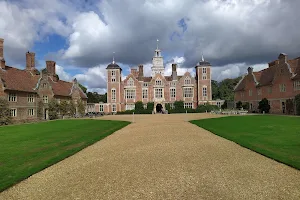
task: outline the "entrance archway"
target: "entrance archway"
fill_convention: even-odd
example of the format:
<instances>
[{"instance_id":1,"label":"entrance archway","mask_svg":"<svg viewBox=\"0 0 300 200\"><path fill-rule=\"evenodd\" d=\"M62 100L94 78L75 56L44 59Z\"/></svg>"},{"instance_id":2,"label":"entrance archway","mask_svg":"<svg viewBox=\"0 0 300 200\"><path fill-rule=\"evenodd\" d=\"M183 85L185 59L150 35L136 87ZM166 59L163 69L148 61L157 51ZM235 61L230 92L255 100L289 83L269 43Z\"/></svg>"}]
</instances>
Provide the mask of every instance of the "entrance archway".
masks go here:
<instances>
[{"instance_id":1,"label":"entrance archway","mask_svg":"<svg viewBox=\"0 0 300 200\"><path fill-rule=\"evenodd\" d=\"M161 113L162 111L162 105L161 104L157 104L156 107L156 111L157 113Z\"/></svg>"}]
</instances>

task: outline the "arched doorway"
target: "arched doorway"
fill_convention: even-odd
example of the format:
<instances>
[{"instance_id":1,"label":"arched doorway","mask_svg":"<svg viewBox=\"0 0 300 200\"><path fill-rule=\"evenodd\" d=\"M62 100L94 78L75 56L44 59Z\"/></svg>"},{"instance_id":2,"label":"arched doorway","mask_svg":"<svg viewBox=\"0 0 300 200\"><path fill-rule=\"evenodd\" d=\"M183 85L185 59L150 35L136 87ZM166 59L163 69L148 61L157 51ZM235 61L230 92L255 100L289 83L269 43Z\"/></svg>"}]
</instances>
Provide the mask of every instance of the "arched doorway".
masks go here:
<instances>
[{"instance_id":1,"label":"arched doorway","mask_svg":"<svg viewBox=\"0 0 300 200\"><path fill-rule=\"evenodd\" d=\"M162 111L162 105L161 104L157 104L156 107L156 111L157 113L161 113Z\"/></svg>"}]
</instances>

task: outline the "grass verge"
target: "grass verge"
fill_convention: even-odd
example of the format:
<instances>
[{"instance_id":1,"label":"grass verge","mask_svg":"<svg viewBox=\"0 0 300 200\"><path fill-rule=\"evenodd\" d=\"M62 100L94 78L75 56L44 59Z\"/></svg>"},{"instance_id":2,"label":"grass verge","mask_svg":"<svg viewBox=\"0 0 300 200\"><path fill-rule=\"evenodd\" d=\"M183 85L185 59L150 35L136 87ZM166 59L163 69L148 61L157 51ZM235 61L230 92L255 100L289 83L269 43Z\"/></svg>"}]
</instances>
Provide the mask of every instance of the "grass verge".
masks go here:
<instances>
[{"instance_id":1,"label":"grass verge","mask_svg":"<svg viewBox=\"0 0 300 200\"><path fill-rule=\"evenodd\" d=\"M130 122L121 121L99 120L60 120L41 123L18 125L14 126L0 127L0 192L11 186L42 170L47 167L52 165L72 155L86 147L102 139L116 131L130 124Z\"/></svg>"},{"instance_id":2,"label":"grass verge","mask_svg":"<svg viewBox=\"0 0 300 200\"><path fill-rule=\"evenodd\" d=\"M242 146L250 149L261 154L280 162L284 163L297 169L300 169L300 118L296 117L282 116L256 115L254 116L234 116L219 118L196 120L190 121L190 122L211 132L217 135L232 141Z\"/></svg>"}]
</instances>

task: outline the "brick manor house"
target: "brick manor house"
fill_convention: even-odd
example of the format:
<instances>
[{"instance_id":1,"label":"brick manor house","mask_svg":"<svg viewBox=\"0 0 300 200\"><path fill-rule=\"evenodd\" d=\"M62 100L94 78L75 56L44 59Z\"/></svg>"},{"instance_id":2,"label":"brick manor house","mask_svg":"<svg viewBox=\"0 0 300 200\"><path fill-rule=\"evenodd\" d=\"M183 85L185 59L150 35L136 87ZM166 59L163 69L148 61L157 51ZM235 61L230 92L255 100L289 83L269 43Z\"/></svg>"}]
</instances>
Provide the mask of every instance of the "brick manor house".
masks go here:
<instances>
[{"instance_id":1,"label":"brick manor house","mask_svg":"<svg viewBox=\"0 0 300 200\"><path fill-rule=\"evenodd\" d=\"M278 59L269 63L269 67L263 70L257 72L253 72L253 68L249 67L248 70L248 74L244 75L234 89L235 96L234 98L236 104L239 100L244 103L249 102L249 111L258 111L258 102L262 100L263 98L267 98L271 107L270 112L271 113L283 114L287 112L287 99L294 99L295 95L300 94L300 57L290 60L289 60L287 54L281 53L278 57Z\"/></svg>"},{"instance_id":2,"label":"brick manor house","mask_svg":"<svg viewBox=\"0 0 300 200\"><path fill-rule=\"evenodd\" d=\"M172 109L175 101L184 101L184 108L195 108L199 105L209 103L213 105L221 105L223 101L212 101L211 82L211 64L203 59L195 66L196 71L196 75L194 78L189 72L185 72L183 76L177 75L177 65L172 63L172 72L171 76L165 76L164 73L165 70L163 58L160 50L157 46L152 59L152 68L151 66L152 76L148 77L144 76L144 72L143 65L139 65L138 68L132 67L129 75L122 81L122 70L117 63L113 59L113 62L107 66L107 103L95 104L94 108L96 112L114 113L115 112L129 110L134 110L136 101L142 101L146 109L147 102L154 102L154 112L158 112L161 110L165 110L165 104L169 102Z\"/></svg>"},{"instance_id":3,"label":"brick manor house","mask_svg":"<svg viewBox=\"0 0 300 200\"><path fill-rule=\"evenodd\" d=\"M10 113L14 120L37 120L37 114L38 102L40 99L43 103L42 113L43 111L43 118L48 119L48 102L53 98L59 101L64 100L69 101L74 100L75 104L78 100L82 100L85 105L87 101L87 97L75 79L71 82L59 80L56 71L56 63L53 61L46 61L46 69L42 69L40 73L35 67L35 53L29 52L26 53L26 67L23 69L19 69L6 65L4 57L4 39L0 38L0 98L3 97L9 101Z\"/></svg>"}]
</instances>

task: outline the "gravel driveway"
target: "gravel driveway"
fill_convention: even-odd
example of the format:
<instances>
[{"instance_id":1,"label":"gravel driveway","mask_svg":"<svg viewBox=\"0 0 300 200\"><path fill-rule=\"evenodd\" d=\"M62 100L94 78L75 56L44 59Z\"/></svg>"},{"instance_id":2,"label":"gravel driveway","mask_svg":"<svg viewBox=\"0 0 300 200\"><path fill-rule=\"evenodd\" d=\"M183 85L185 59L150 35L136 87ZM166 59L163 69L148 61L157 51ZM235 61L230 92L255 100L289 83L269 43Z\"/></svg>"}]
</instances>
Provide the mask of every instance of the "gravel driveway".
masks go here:
<instances>
[{"instance_id":1,"label":"gravel driveway","mask_svg":"<svg viewBox=\"0 0 300 200\"><path fill-rule=\"evenodd\" d=\"M187 119L185 113L173 115L135 115L135 122L76 154L34 175L0 194L0 199L39 199L123 199L201 199L273 199L300 199L300 171L267 158L213 134L185 121L187 120L211 117L216 115L204 114L189 114ZM132 116L107 116L100 119L113 119L132 120Z\"/></svg>"}]
</instances>

